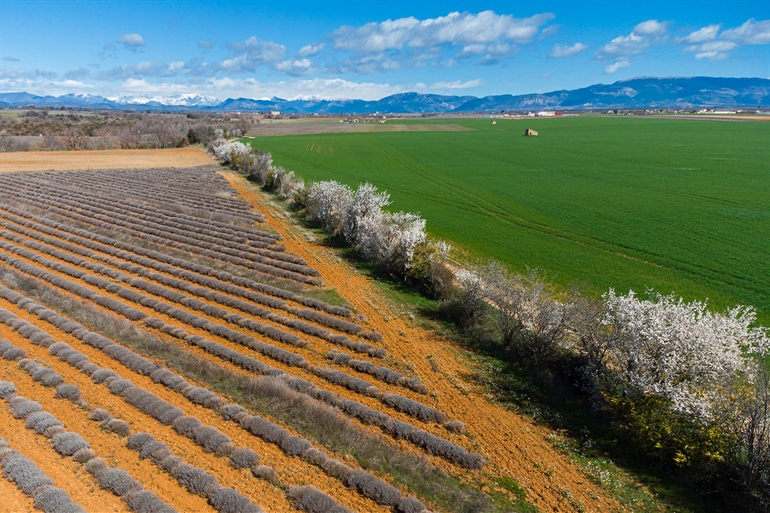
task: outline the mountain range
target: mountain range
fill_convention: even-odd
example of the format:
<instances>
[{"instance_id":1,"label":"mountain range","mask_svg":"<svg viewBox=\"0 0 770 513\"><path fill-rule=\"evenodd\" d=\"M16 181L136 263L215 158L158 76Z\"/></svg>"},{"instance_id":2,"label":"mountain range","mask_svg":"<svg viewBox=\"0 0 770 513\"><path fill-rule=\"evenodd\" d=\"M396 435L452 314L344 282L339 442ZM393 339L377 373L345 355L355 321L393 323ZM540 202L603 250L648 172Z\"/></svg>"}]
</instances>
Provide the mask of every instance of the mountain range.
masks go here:
<instances>
[{"instance_id":1,"label":"mountain range","mask_svg":"<svg viewBox=\"0 0 770 513\"><path fill-rule=\"evenodd\" d=\"M770 79L756 78L678 77L640 77L608 84L597 84L585 88L519 95L501 95L478 98L473 96L447 96L412 92L396 94L377 100L311 98L288 100L274 97L270 99L231 98L221 101L212 97L192 94L171 96L126 96L110 99L101 96L82 94L69 94L61 96L39 96L23 92L13 93L0 93L0 107L11 108L34 106L40 108L62 108L104 110L124 110L185 112L192 111L231 112L255 112L278 111L284 114L297 114L452 113L554 110L647 109L653 108L682 109L715 107L758 109L770 105Z\"/></svg>"}]
</instances>

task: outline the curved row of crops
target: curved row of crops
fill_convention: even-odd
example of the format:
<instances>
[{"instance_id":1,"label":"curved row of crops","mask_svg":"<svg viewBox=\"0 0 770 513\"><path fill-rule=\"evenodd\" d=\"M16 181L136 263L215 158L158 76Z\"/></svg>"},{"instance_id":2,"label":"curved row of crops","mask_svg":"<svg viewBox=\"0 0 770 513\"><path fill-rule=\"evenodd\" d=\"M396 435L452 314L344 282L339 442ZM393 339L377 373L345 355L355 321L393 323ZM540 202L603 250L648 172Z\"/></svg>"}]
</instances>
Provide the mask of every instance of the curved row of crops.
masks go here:
<instances>
[{"instance_id":1,"label":"curved row of crops","mask_svg":"<svg viewBox=\"0 0 770 513\"><path fill-rule=\"evenodd\" d=\"M208 511L246 512L303 510L309 512L384 511L421 512L431 500L443 509L460 511L485 500L477 492L431 491L431 484L407 476L422 473L449 484L444 472L465 476L484 465L484 458L465 447L468 443L417 375L392 366L383 336L366 329L366 322L348 309L311 298L305 288L320 285L322 277L302 259L286 253L278 235L243 222L265 222L264 216L248 211L222 178L211 170L195 169L190 172L198 188L166 170L17 174L0 178L0 348L7 384L0 383L0 394L34 397L32 403L18 400L37 435L85 441L71 455L73 472L81 472L134 511L165 511L193 507ZM222 393L223 380L239 384L234 399ZM313 425L313 417L335 429L333 434ZM99 455L108 450L118 455L107 464ZM214 373L221 377L196 383L193 379ZM342 444L330 441L341 434L349 438ZM55 463L41 455L41 468ZM381 457L364 456L376 448Z\"/></svg>"}]
</instances>

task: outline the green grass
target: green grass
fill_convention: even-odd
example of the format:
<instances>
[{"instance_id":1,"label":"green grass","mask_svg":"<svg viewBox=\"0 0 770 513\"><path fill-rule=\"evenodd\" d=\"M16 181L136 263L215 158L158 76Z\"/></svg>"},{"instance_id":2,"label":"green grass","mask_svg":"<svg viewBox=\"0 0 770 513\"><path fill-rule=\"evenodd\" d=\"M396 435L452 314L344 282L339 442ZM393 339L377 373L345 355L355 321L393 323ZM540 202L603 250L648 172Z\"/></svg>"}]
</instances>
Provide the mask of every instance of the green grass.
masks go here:
<instances>
[{"instance_id":1,"label":"green grass","mask_svg":"<svg viewBox=\"0 0 770 513\"><path fill-rule=\"evenodd\" d=\"M519 272L533 266L544 270L549 278L562 286L575 282L598 294L608 289L645 291L649 286L662 293L674 293L689 299L709 299L711 306L720 309L739 303L756 306L763 324L770 324L770 275L767 271L770 236L770 124L762 122L715 122L626 118L580 117L555 119L498 120L495 126L487 119L445 120L477 129L472 132L420 132L329 134L258 138L249 140L256 148L272 153L275 162L310 180L333 179L355 186L366 180L391 193L392 209L419 212L427 219L429 232L463 247L463 257L496 258ZM540 137L523 137L526 127L540 131Z\"/></svg>"}]
</instances>

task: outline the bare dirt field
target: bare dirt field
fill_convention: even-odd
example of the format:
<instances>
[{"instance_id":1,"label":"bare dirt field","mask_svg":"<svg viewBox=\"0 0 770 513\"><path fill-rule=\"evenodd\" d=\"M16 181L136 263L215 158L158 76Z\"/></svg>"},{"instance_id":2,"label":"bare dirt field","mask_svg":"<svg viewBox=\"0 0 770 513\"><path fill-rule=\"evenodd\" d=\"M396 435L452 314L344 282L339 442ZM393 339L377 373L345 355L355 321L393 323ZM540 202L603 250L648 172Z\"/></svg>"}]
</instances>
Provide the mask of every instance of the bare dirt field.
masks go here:
<instances>
[{"instance_id":1,"label":"bare dirt field","mask_svg":"<svg viewBox=\"0 0 770 513\"><path fill-rule=\"evenodd\" d=\"M153 150L104 150L82 151L22 152L0 153L0 172L34 171L43 170L80 170L113 168L130 169L153 168L185 168L212 164L211 158L202 150L195 148L183 148L179 149Z\"/></svg>"},{"instance_id":2,"label":"bare dirt field","mask_svg":"<svg viewBox=\"0 0 770 513\"><path fill-rule=\"evenodd\" d=\"M433 131L467 131L473 129L454 124L407 124L389 121L385 123L342 123L336 120L325 122L280 121L276 122L263 122L252 127L248 133L248 137L273 136L302 135L332 133L394 132L403 132L418 131L422 132Z\"/></svg>"}]
</instances>

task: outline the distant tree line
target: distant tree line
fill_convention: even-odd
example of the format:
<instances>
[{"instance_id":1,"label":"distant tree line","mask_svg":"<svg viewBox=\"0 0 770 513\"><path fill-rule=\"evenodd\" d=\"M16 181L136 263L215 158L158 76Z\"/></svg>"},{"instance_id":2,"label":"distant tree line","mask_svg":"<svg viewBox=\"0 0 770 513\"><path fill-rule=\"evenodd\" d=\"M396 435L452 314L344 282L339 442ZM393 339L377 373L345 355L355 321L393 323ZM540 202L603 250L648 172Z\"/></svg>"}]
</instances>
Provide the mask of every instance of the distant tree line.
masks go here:
<instances>
[{"instance_id":1,"label":"distant tree line","mask_svg":"<svg viewBox=\"0 0 770 513\"><path fill-rule=\"evenodd\" d=\"M186 114L98 111L84 112L34 109L26 111L18 116L0 116L0 151L69 150L104 149L171 148L199 144L206 145L218 137L240 137L246 134L253 121L250 115L193 113Z\"/></svg>"}]
</instances>

